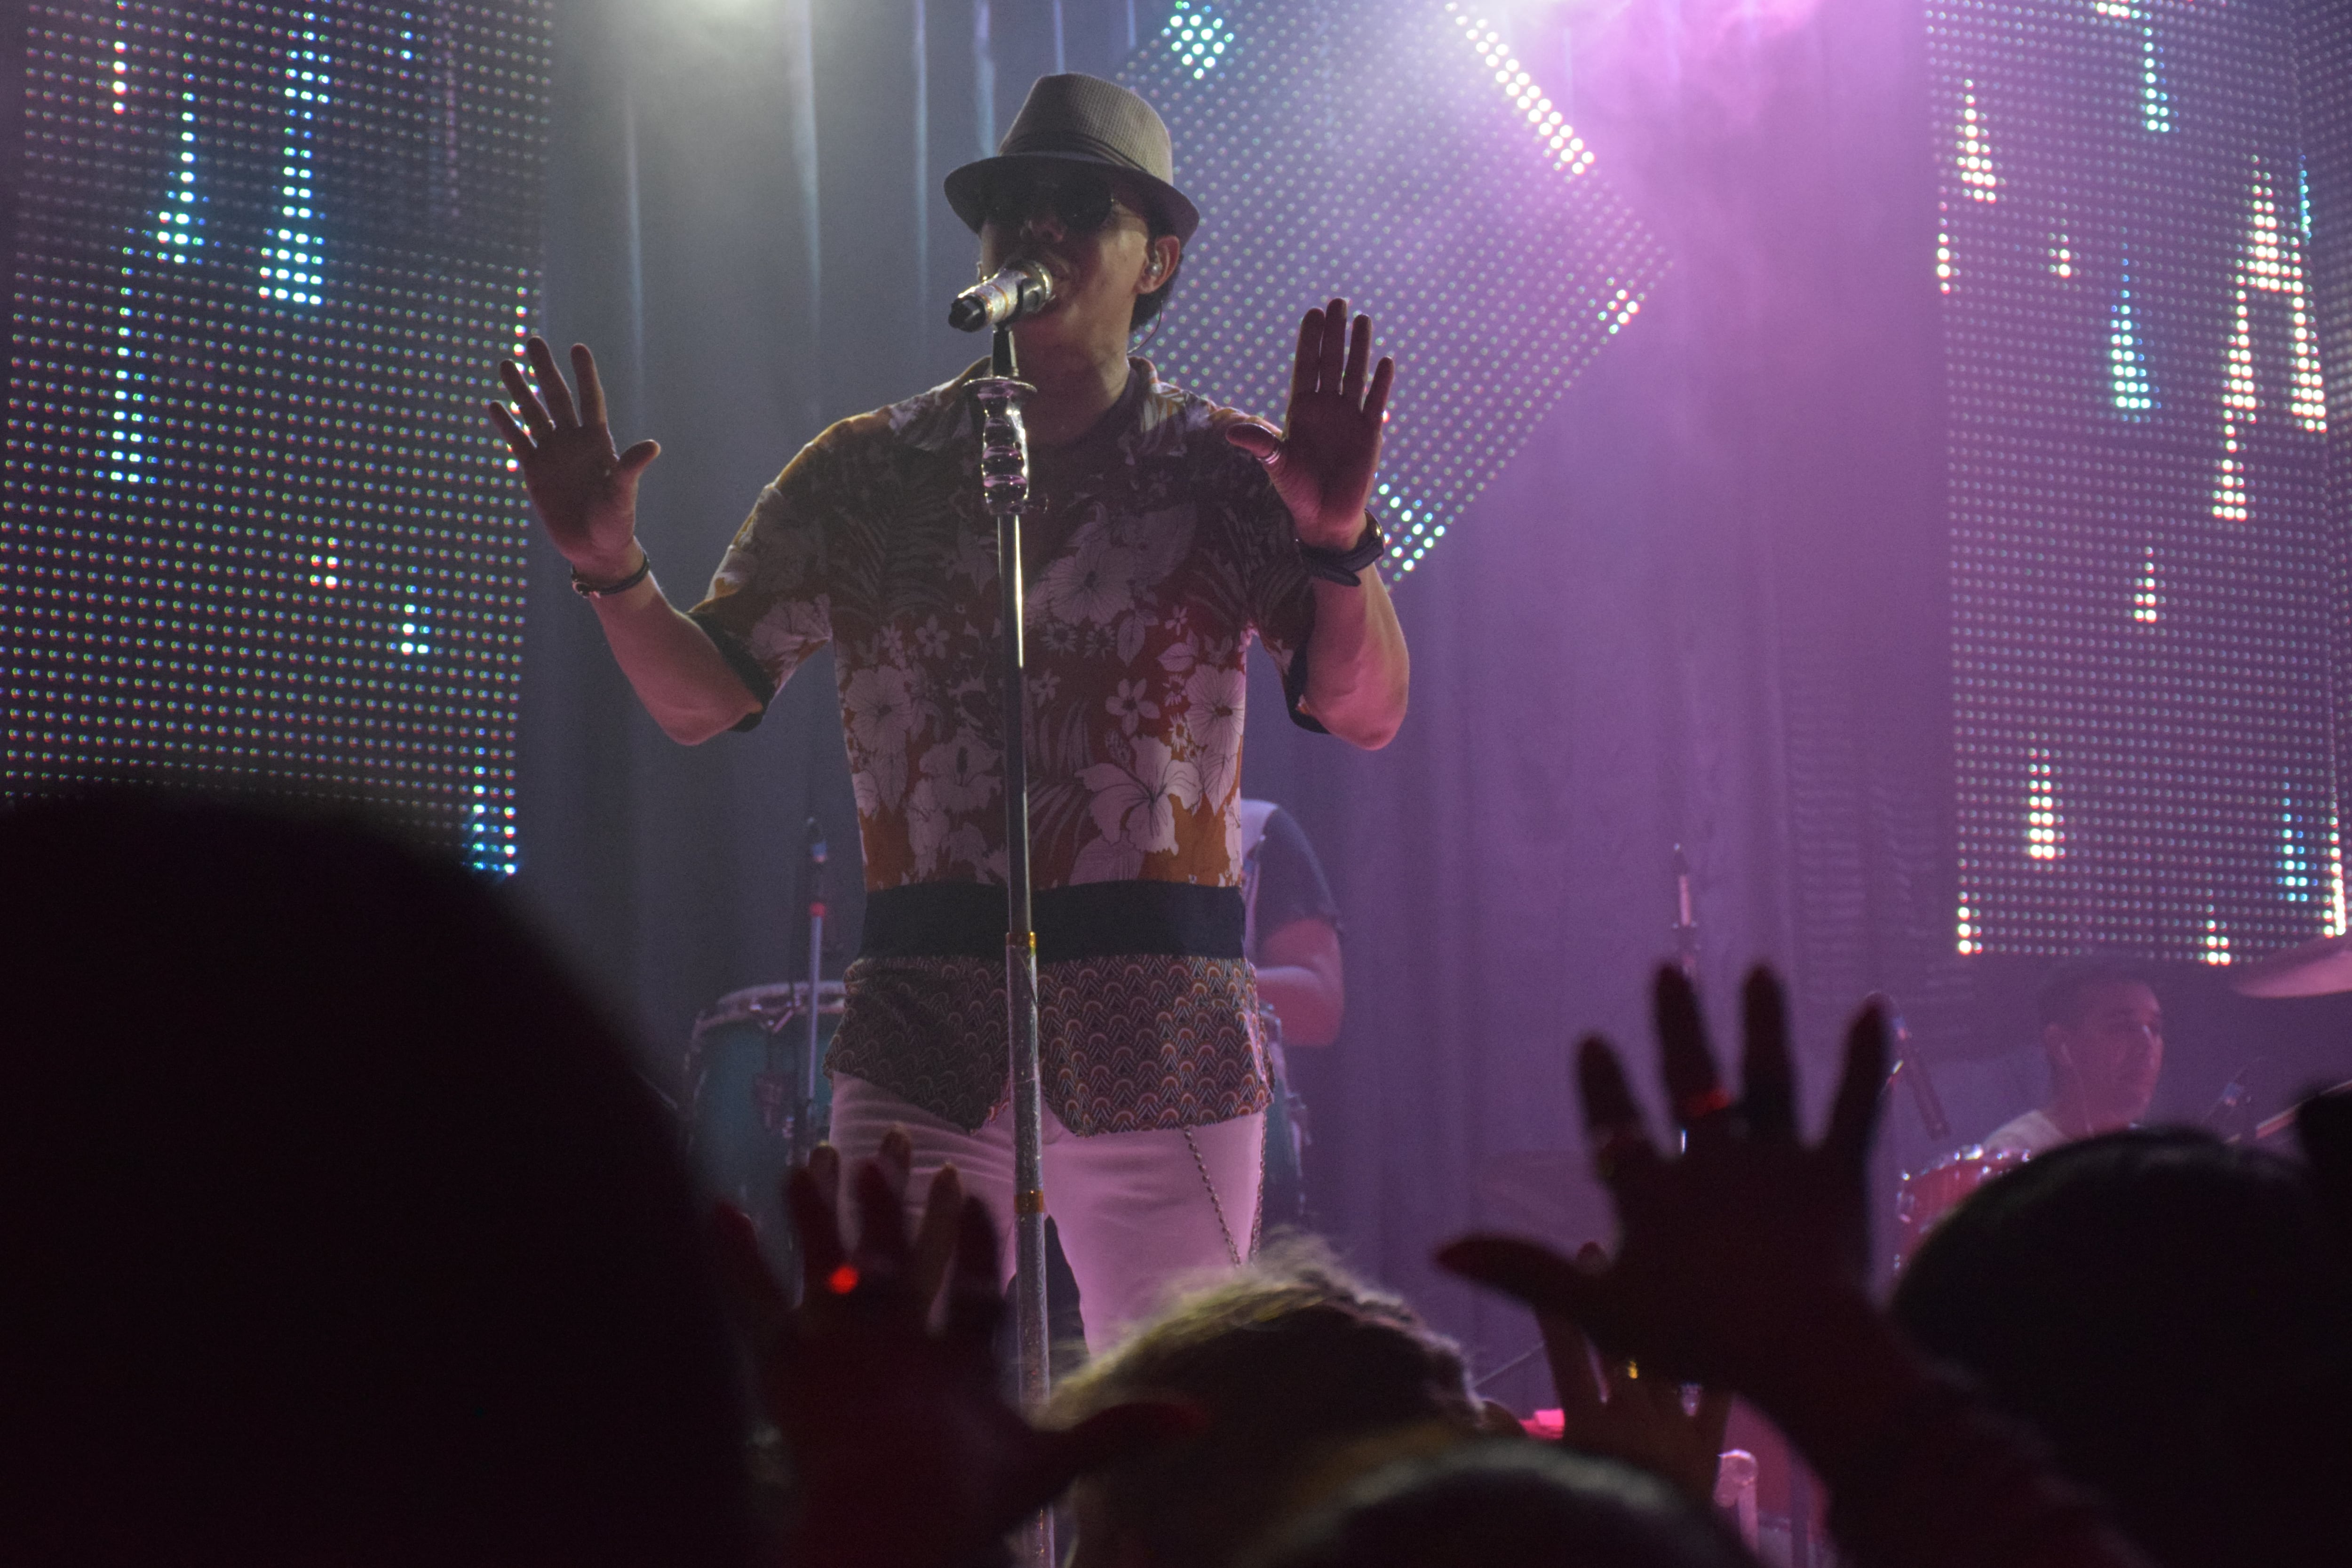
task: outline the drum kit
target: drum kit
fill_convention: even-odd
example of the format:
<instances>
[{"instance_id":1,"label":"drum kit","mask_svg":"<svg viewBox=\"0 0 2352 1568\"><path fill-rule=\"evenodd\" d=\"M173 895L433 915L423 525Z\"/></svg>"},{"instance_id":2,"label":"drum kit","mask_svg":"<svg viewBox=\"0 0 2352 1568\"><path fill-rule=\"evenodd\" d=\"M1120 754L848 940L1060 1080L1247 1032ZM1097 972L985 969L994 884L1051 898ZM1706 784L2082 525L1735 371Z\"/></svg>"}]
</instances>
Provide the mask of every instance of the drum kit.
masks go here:
<instances>
[{"instance_id":1,"label":"drum kit","mask_svg":"<svg viewBox=\"0 0 2352 1568\"><path fill-rule=\"evenodd\" d=\"M830 1086L818 1058L843 1011L845 989L840 980L818 982L813 1012L808 981L753 986L721 997L698 1016L684 1051L682 1080L687 1089L684 1127L688 1155L711 1194L732 1203L751 1217L772 1266L785 1270L792 1258L791 1229L782 1207L782 1186L787 1173L824 1138L830 1108Z\"/></svg>"},{"instance_id":2,"label":"drum kit","mask_svg":"<svg viewBox=\"0 0 2352 1568\"><path fill-rule=\"evenodd\" d=\"M1897 1197L1897 1269L1907 1261L1934 1226L1978 1189L2029 1158L2023 1152L1969 1146L1902 1176ZM2352 934L2321 938L2232 967L2230 989L2248 997L2269 999L2308 998L2352 993ZM2294 1127L2296 1110L2291 1106L2229 1140L2262 1145L2286 1136ZM1949 1130L1939 1130L1940 1110L1931 1110L1932 1089L1922 1068L1906 1058L1898 1065L1896 1076L1912 1075L1914 1090L1931 1097L1919 1106L1932 1135L1942 1136ZM2237 1111L2246 1100L2243 1073L2224 1090L2215 1113ZM2348 1081L2328 1092L2352 1089Z\"/></svg>"}]
</instances>

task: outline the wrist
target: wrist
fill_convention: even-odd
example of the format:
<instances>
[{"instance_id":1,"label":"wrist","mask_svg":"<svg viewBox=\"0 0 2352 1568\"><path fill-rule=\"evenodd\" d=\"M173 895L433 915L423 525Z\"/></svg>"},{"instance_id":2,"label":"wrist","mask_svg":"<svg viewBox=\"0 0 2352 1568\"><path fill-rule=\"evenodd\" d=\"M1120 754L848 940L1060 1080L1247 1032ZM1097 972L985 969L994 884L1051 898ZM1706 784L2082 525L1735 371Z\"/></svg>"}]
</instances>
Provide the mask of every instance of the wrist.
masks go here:
<instances>
[{"instance_id":1,"label":"wrist","mask_svg":"<svg viewBox=\"0 0 2352 1568\"><path fill-rule=\"evenodd\" d=\"M1302 520L1294 510L1292 514L1293 531L1299 543L1305 547L1345 551L1356 542L1371 519L1368 510L1335 516L1318 515Z\"/></svg>"},{"instance_id":2,"label":"wrist","mask_svg":"<svg viewBox=\"0 0 2352 1568\"><path fill-rule=\"evenodd\" d=\"M615 550L599 550L575 554L566 553L565 558L573 579L592 583L605 583L618 580L635 571L646 553L633 534Z\"/></svg>"},{"instance_id":3,"label":"wrist","mask_svg":"<svg viewBox=\"0 0 2352 1568\"><path fill-rule=\"evenodd\" d=\"M1742 1389L1788 1436L1823 1480L1832 1485L1867 1453L1875 1437L1933 1379L1885 1317L1859 1292L1816 1303L1790 1318L1788 1331L1773 1335Z\"/></svg>"},{"instance_id":4,"label":"wrist","mask_svg":"<svg viewBox=\"0 0 2352 1568\"><path fill-rule=\"evenodd\" d=\"M1369 515L1361 515L1356 531L1337 547L1318 542L1302 531L1297 543L1301 559L1310 575L1345 586L1360 586L1361 572L1374 567L1386 552L1386 541Z\"/></svg>"},{"instance_id":5,"label":"wrist","mask_svg":"<svg viewBox=\"0 0 2352 1568\"><path fill-rule=\"evenodd\" d=\"M582 596L593 600L625 595L649 580L651 573L650 557L641 547L632 546L629 563L613 569L600 563L593 570L575 562L571 572L571 587Z\"/></svg>"}]
</instances>

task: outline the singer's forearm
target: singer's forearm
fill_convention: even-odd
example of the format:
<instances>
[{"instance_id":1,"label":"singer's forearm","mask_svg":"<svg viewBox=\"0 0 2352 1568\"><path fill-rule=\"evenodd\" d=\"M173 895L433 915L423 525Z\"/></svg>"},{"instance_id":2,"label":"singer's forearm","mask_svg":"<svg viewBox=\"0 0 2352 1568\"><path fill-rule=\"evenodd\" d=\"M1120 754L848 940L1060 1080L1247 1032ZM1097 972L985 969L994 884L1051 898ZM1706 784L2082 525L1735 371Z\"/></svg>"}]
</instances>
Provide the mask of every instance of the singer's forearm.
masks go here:
<instances>
[{"instance_id":1,"label":"singer's forearm","mask_svg":"<svg viewBox=\"0 0 2352 1568\"><path fill-rule=\"evenodd\" d=\"M1272 1007L1280 1020L1285 1047L1315 1047L1328 1046L1338 1037L1344 1014L1344 968L1337 927L1328 920L1311 916L1294 919L1261 937L1255 970L1259 1001Z\"/></svg>"},{"instance_id":2,"label":"singer's forearm","mask_svg":"<svg viewBox=\"0 0 2352 1568\"><path fill-rule=\"evenodd\" d=\"M684 744L697 744L730 728L761 706L702 628L669 604L651 575L626 593L592 600L609 645L644 706L667 735Z\"/></svg>"},{"instance_id":3,"label":"singer's forearm","mask_svg":"<svg viewBox=\"0 0 2352 1568\"><path fill-rule=\"evenodd\" d=\"M1360 585L1350 586L1318 579L1314 582L1317 620L1307 644L1308 679L1301 707L1329 731L1366 750L1381 748L1393 738L1405 715L1409 688L1409 656L1388 590L1372 567L1360 573Z\"/></svg>"}]
</instances>

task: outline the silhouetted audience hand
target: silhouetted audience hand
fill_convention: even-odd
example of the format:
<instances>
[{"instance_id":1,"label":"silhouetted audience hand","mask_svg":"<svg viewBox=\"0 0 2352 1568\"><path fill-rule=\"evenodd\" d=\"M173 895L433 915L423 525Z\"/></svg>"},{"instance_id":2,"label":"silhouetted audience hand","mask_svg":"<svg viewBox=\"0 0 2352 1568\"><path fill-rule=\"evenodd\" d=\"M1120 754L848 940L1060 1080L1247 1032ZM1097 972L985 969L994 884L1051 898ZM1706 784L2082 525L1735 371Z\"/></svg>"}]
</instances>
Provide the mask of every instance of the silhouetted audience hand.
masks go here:
<instances>
[{"instance_id":1,"label":"silhouetted audience hand","mask_svg":"<svg viewBox=\"0 0 2352 1568\"><path fill-rule=\"evenodd\" d=\"M751 1339L764 1407L782 1430L797 1484L798 1518L789 1548L797 1568L931 1568L1001 1559L1003 1535L1058 1495L1076 1475L1197 1426L1197 1414L1171 1403L1123 1403L1064 1431L1036 1429L1002 1398L992 1349L1002 1300L994 1225L979 1199L967 1197L948 1172L931 1186L918 1239L908 1237L903 1215L904 1162L865 1161L849 1175L860 1231L854 1248L844 1240L835 1196L842 1173L835 1152L820 1147L808 1167L793 1172L785 1195L803 1245L803 1300L794 1308L761 1258L750 1219L722 1205L716 1225L722 1270L739 1321ZM939 1327L930 1323L943 1261L946 1300Z\"/></svg>"},{"instance_id":2,"label":"silhouetted audience hand","mask_svg":"<svg viewBox=\"0 0 2352 1568\"><path fill-rule=\"evenodd\" d=\"M1592 1347L1573 1319L1555 1311L1538 1311L1537 1318L1563 1416L1562 1443L1583 1452L1622 1460L1657 1475L1703 1506L1712 1506L1731 1396L1718 1390L1702 1389L1693 1409L1685 1411L1684 1385L1664 1375L1644 1375L1633 1359L1601 1354L1596 1377ZM1606 1268L1606 1254L1594 1243L1579 1252L1576 1266L1589 1276Z\"/></svg>"},{"instance_id":3,"label":"silhouetted audience hand","mask_svg":"<svg viewBox=\"0 0 2352 1568\"><path fill-rule=\"evenodd\" d=\"M1465 1237L1439 1251L1442 1265L1581 1324L1605 1353L1635 1358L1643 1372L1744 1393L1785 1429L1832 1490L1832 1527L1855 1562L1891 1564L2114 1565L2139 1561L2084 1499L2053 1479L2024 1436L1986 1416L1968 1391L1929 1374L1868 1300L1865 1164L1885 1068L1886 1027L1875 1007L1865 1007L1848 1031L1843 1073L1824 1138L1811 1148L1799 1142L1785 1003L1777 979L1759 968L1745 986L1744 1094L1737 1101L1722 1088L1689 981L1669 967L1655 981L1655 1009L1664 1081L1687 1148L1673 1160L1654 1147L1613 1050L1595 1037L1579 1049L1580 1087L1600 1173L1616 1197L1624 1239L1615 1261L1581 1267L1537 1244L1501 1237Z\"/></svg>"},{"instance_id":4,"label":"silhouetted audience hand","mask_svg":"<svg viewBox=\"0 0 2352 1568\"><path fill-rule=\"evenodd\" d=\"M1614 1051L1598 1037L1581 1043L1577 1068L1597 1166L1617 1200L1625 1239L1615 1260L1582 1268L1536 1244L1498 1237L1465 1237L1439 1254L1443 1265L1582 1324L1607 1355L1634 1359L1647 1373L1743 1391L1782 1420L1800 1442L1839 1447L1841 1416L1866 1423L1904 1398L1920 1374L1893 1345L1867 1297L1865 1163L1885 1054L1884 1019L1866 1009L1849 1030L1844 1074L1825 1137L1811 1148L1799 1141L1785 1005L1776 979L1759 970L1745 987L1744 1097L1735 1102L1720 1084L1692 987L1677 969L1661 971L1654 995L1664 1080L1688 1144L1681 1158L1666 1159L1652 1142ZM1823 1356L1845 1364L1830 1426L1816 1433L1795 1431L1822 1394Z\"/></svg>"}]
</instances>

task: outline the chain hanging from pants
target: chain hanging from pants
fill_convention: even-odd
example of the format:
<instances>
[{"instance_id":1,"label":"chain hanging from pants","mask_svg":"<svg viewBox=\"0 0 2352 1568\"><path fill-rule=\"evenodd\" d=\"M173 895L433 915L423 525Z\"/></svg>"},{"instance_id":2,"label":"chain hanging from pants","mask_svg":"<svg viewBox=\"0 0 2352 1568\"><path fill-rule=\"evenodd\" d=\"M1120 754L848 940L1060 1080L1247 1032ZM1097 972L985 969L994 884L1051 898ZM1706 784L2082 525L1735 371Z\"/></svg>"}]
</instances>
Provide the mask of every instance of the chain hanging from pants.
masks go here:
<instances>
[{"instance_id":1,"label":"chain hanging from pants","mask_svg":"<svg viewBox=\"0 0 2352 1568\"><path fill-rule=\"evenodd\" d=\"M1192 1153L1214 1212L1231 1261L1237 1269L1246 1261L1236 1245L1222 1203L1191 1129L1181 1129L1186 1145ZM1255 1258L1260 1248L1264 1207L1264 1183L1262 1171L1257 1198L1250 1229L1248 1257Z\"/></svg>"}]
</instances>

